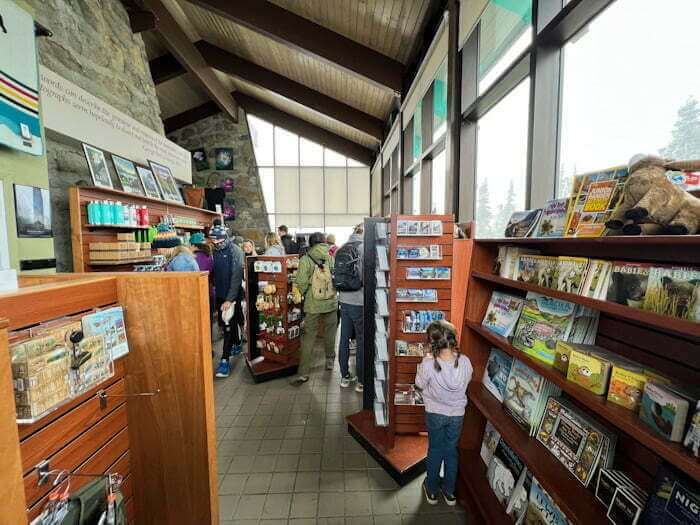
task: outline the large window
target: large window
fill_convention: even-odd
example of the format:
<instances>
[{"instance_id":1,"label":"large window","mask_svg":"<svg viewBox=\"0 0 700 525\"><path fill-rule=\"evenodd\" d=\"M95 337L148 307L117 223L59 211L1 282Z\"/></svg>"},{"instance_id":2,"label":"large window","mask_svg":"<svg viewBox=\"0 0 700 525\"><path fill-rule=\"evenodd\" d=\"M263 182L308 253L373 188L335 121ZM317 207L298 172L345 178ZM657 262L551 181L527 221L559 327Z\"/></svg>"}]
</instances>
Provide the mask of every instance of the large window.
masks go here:
<instances>
[{"instance_id":1,"label":"large window","mask_svg":"<svg viewBox=\"0 0 700 525\"><path fill-rule=\"evenodd\" d=\"M532 26L532 0L491 0L481 16L479 39L478 91L481 93L487 90L494 82L532 42L533 35Z\"/></svg>"},{"instance_id":2,"label":"large window","mask_svg":"<svg viewBox=\"0 0 700 525\"><path fill-rule=\"evenodd\" d=\"M432 160L431 181L431 213L436 214L445 214L446 184L446 154L444 149Z\"/></svg>"},{"instance_id":3,"label":"large window","mask_svg":"<svg viewBox=\"0 0 700 525\"><path fill-rule=\"evenodd\" d=\"M697 35L697 22L700 18L700 3L696 0L676 0L660 3L656 0L617 0L563 48L563 70L561 142L557 196L569 195L574 174L627 163L631 156L638 153L649 153L675 158L700 158L700 40Z\"/></svg>"},{"instance_id":4,"label":"large window","mask_svg":"<svg viewBox=\"0 0 700 525\"><path fill-rule=\"evenodd\" d=\"M353 226L363 221L365 216L369 215L369 197L370 189L369 168L336 152L253 116L249 114L248 121L253 142L263 194L272 229L284 223L293 232L303 233L317 231L334 233L338 244L343 243L351 233Z\"/></svg>"},{"instance_id":5,"label":"large window","mask_svg":"<svg viewBox=\"0 0 700 525\"><path fill-rule=\"evenodd\" d=\"M412 185L412 191L411 195L412 199L412 208L411 212L416 215L421 213L421 172L417 170L413 175L411 179Z\"/></svg>"},{"instance_id":6,"label":"large window","mask_svg":"<svg viewBox=\"0 0 700 525\"><path fill-rule=\"evenodd\" d=\"M475 217L478 237L502 237L509 217L515 210L524 210L526 203L527 156L528 134L528 115L530 82L527 78L478 121Z\"/></svg>"},{"instance_id":7,"label":"large window","mask_svg":"<svg viewBox=\"0 0 700 525\"><path fill-rule=\"evenodd\" d=\"M414 163L422 155L422 100L417 105L413 117L412 151L413 155L413 159Z\"/></svg>"},{"instance_id":8,"label":"large window","mask_svg":"<svg viewBox=\"0 0 700 525\"><path fill-rule=\"evenodd\" d=\"M447 59L445 59L439 68L433 83L433 120L432 124L433 132L433 142L439 139L446 131L447 105Z\"/></svg>"}]
</instances>

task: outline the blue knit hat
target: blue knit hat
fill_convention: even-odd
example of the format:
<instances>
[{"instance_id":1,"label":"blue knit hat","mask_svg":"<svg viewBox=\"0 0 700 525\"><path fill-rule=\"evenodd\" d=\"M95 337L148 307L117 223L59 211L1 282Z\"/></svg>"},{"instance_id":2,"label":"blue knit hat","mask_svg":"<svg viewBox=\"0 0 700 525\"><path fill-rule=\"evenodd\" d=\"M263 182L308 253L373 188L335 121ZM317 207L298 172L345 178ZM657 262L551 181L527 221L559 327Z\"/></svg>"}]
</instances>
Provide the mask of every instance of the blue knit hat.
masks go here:
<instances>
[{"instance_id":1,"label":"blue knit hat","mask_svg":"<svg viewBox=\"0 0 700 525\"><path fill-rule=\"evenodd\" d=\"M227 230L223 225L218 224L211 227L209 231L209 238L217 240L222 240L228 238L228 234Z\"/></svg>"},{"instance_id":2,"label":"blue knit hat","mask_svg":"<svg viewBox=\"0 0 700 525\"><path fill-rule=\"evenodd\" d=\"M195 245L199 244L203 244L205 241L205 237L203 233L201 232L196 232L190 236L190 244Z\"/></svg>"}]
</instances>

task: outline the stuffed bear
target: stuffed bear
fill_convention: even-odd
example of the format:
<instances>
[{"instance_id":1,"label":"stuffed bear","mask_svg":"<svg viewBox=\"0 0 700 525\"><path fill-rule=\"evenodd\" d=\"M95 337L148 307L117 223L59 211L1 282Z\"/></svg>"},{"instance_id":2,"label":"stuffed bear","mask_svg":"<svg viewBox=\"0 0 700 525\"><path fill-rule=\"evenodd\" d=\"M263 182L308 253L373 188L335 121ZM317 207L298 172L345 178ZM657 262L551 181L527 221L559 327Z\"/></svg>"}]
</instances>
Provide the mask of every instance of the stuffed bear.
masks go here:
<instances>
[{"instance_id":1,"label":"stuffed bear","mask_svg":"<svg viewBox=\"0 0 700 525\"><path fill-rule=\"evenodd\" d=\"M700 230L700 200L667 179L666 172L670 170L677 171L691 171L700 170L700 160L686 161L669 161L659 157L638 155L631 159L629 165L629 177L624 187L622 200L605 225L612 230L621 230L623 234L631 235L667 233L677 235L694 234Z\"/></svg>"}]
</instances>

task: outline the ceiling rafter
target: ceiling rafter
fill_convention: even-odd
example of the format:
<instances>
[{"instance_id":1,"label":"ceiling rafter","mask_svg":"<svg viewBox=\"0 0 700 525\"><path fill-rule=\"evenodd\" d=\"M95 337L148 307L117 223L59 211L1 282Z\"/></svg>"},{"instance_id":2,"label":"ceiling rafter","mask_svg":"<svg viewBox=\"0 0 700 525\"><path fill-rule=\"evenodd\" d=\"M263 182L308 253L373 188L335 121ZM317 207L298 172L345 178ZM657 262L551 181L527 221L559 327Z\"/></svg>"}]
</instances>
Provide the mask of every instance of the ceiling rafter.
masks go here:
<instances>
[{"instance_id":1,"label":"ceiling rafter","mask_svg":"<svg viewBox=\"0 0 700 525\"><path fill-rule=\"evenodd\" d=\"M405 70L403 64L374 50L298 15L264 0L188 0L193 4L295 49L343 69L395 94L400 94L402 87L402 81Z\"/></svg>"},{"instance_id":2,"label":"ceiling rafter","mask_svg":"<svg viewBox=\"0 0 700 525\"><path fill-rule=\"evenodd\" d=\"M228 91L206 62L194 45L191 37L178 19L183 19L184 15L176 0L143 0L144 7L152 12L157 19L157 30L172 54L176 57L177 61L186 68L221 110L236 123L238 120L238 109L237 104Z\"/></svg>"},{"instance_id":3,"label":"ceiling rafter","mask_svg":"<svg viewBox=\"0 0 700 525\"><path fill-rule=\"evenodd\" d=\"M285 76L276 73L202 40L194 44L209 66L229 75L266 89L373 137L378 141L382 141L384 130L383 121L324 94L314 90ZM154 59L150 62L151 72L155 83L157 84L176 77L187 72L173 56L169 54Z\"/></svg>"}]
</instances>

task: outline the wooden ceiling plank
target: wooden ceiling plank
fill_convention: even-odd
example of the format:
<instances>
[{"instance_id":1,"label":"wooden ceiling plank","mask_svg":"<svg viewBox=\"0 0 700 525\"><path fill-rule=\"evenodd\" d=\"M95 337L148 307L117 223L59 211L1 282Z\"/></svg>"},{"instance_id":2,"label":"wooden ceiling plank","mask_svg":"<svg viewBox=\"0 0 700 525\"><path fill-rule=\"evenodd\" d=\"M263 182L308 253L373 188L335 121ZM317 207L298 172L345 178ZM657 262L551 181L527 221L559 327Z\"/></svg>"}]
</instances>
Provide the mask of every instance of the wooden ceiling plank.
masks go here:
<instances>
[{"instance_id":1,"label":"wooden ceiling plank","mask_svg":"<svg viewBox=\"0 0 700 525\"><path fill-rule=\"evenodd\" d=\"M371 166L375 156L375 152L357 143L339 136L327 130L314 125L301 119L240 92L236 92L235 96L238 102L246 111L272 123L324 146L366 165Z\"/></svg>"},{"instance_id":2,"label":"wooden ceiling plank","mask_svg":"<svg viewBox=\"0 0 700 525\"><path fill-rule=\"evenodd\" d=\"M176 130L199 121L205 118L212 116L221 112L221 110L217 104L212 101L208 101L208 102L163 120L166 135Z\"/></svg>"},{"instance_id":3,"label":"wooden ceiling plank","mask_svg":"<svg viewBox=\"0 0 700 525\"><path fill-rule=\"evenodd\" d=\"M194 4L284 44L298 49L344 69L394 93L400 93L404 71L404 66L399 62L357 42L293 13L264 0L238 0L234 2L227 0L189 0Z\"/></svg>"},{"instance_id":4,"label":"wooden ceiling plank","mask_svg":"<svg viewBox=\"0 0 700 525\"><path fill-rule=\"evenodd\" d=\"M222 111L235 122L238 122L238 106L228 91L209 67L186 33L171 12L173 0L144 0L144 7L152 12L157 17L157 29L170 51L180 63L190 72L192 76L203 88Z\"/></svg>"}]
</instances>

